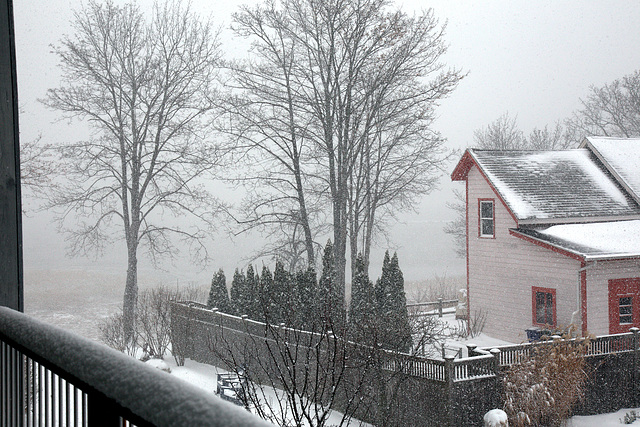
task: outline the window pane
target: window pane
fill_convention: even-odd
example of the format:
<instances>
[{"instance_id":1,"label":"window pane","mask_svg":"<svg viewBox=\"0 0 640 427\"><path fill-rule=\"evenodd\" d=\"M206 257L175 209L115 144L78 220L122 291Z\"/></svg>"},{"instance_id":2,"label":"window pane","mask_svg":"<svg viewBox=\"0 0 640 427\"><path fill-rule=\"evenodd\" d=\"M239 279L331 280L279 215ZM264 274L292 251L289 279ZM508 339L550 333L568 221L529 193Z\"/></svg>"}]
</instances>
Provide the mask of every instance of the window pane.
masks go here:
<instances>
[{"instance_id":1,"label":"window pane","mask_svg":"<svg viewBox=\"0 0 640 427\"><path fill-rule=\"evenodd\" d=\"M482 227L481 234L484 235L492 235L494 234L493 227L493 220L489 219L482 219Z\"/></svg>"},{"instance_id":2,"label":"window pane","mask_svg":"<svg viewBox=\"0 0 640 427\"><path fill-rule=\"evenodd\" d=\"M632 316L630 315L626 316L620 316L620 324L632 324Z\"/></svg>"},{"instance_id":3,"label":"window pane","mask_svg":"<svg viewBox=\"0 0 640 427\"><path fill-rule=\"evenodd\" d=\"M493 217L493 202L481 202L481 218L487 218L492 219Z\"/></svg>"},{"instance_id":4,"label":"window pane","mask_svg":"<svg viewBox=\"0 0 640 427\"><path fill-rule=\"evenodd\" d=\"M552 323L553 325L553 295L550 293L545 293L546 297L546 323L551 325Z\"/></svg>"},{"instance_id":5,"label":"window pane","mask_svg":"<svg viewBox=\"0 0 640 427\"><path fill-rule=\"evenodd\" d=\"M632 297L619 297L619 320L620 324L633 324L632 307Z\"/></svg>"},{"instance_id":6,"label":"window pane","mask_svg":"<svg viewBox=\"0 0 640 427\"><path fill-rule=\"evenodd\" d=\"M553 325L553 294L549 292L536 292L535 297L535 303L536 305L535 309L536 317L535 322L539 324L544 324Z\"/></svg>"},{"instance_id":7,"label":"window pane","mask_svg":"<svg viewBox=\"0 0 640 427\"><path fill-rule=\"evenodd\" d=\"M545 293L540 292L536 292L536 323L544 324L546 319L545 298Z\"/></svg>"}]
</instances>

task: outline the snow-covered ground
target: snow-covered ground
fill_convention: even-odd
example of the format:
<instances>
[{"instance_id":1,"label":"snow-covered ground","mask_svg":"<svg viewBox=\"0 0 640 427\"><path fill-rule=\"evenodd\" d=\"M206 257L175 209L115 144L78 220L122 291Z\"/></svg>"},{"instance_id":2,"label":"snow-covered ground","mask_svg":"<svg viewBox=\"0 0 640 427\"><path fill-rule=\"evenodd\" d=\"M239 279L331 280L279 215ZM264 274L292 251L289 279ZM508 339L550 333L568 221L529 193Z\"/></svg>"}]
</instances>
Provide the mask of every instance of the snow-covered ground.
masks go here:
<instances>
[{"instance_id":1,"label":"snow-covered ground","mask_svg":"<svg viewBox=\"0 0 640 427\"><path fill-rule=\"evenodd\" d=\"M210 365L200 363L187 359L184 366L176 366L175 361L168 356L164 358L166 363L170 367L172 376L179 378L200 388L205 392L213 394L216 389L217 374L227 372ZM601 427L625 425L620 421L624 419L625 415L633 410L640 416L640 408L633 409L623 409L614 413L589 416L574 416L567 422L567 427ZM326 425L335 425L339 424L341 414L334 411ZM348 425L354 427L368 425L352 419ZM640 425L640 418L631 424L632 425ZM272 397L275 398L275 392Z\"/></svg>"},{"instance_id":2,"label":"snow-covered ground","mask_svg":"<svg viewBox=\"0 0 640 427\"><path fill-rule=\"evenodd\" d=\"M173 358L165 356L165 364L169 367L171 371L170 375L185 381L200 388L205 392L214 394L217 386L217 373L226 373L228 372L211 365L199 363L186 358L184 366L177 366ZM326 425L330 426L335 425L339 425L343 414L336 411L332 411ZM265 387L265 393L268 399L274 401L277 397L276 392L272 389ZM358 427L365 427L370 425L353 419L345 426ZM162 364L152 360L147 362L161 369Z\"/></svg>"},{"instance_id":3,"label":"snow-covered ground","mask_svg":"<svg viewBox=\"0 0 640 427\"><path fill-rule=\"evenodd\" d=\"M589 416L573 416L567 423L567 427L601 427L625 425L623 421L625 414L629 413L633 411L640 415L640 408L636 408L634 409L622 409L613 413ZM630 425L640 425L640 418L631 423Z\"/></svg>"}]
</instances>

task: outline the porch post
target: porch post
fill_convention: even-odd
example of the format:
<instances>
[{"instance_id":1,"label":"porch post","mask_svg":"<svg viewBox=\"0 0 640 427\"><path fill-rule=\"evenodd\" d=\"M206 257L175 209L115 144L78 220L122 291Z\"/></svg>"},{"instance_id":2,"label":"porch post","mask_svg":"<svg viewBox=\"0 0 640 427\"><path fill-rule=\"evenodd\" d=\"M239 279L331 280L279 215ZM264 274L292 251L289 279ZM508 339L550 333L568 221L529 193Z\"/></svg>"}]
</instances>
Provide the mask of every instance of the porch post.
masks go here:
<instances>
[{"instance_id":1,"label":"porch post","mask_svg":"<svg viewBox=\"0 0 640 427\"><path fill-rule=\"evenodd\" d=\"M17 80L16 72L13 13L12 0L0 0L0 306L6 306L23 312L21 211L20 193L19 164Z\"/></svg>"}]
</instances>

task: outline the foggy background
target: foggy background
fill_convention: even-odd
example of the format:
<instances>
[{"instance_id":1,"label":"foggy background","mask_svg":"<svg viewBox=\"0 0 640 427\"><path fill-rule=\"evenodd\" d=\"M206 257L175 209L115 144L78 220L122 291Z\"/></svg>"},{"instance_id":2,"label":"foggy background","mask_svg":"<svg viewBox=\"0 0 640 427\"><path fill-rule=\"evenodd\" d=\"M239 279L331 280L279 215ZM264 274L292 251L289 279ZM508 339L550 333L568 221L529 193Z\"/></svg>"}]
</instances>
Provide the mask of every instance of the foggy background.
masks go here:
<instances>
[{"instance_id":1,"label":"foggy background","mask_svg":"<svg viewBox=\"0 0 640 427\"><path fill-rule=\"evenodd\" d=\"M638 28L640 1L489 1L475 2L444 0L431 2L416 0L394 2L408 12L432 7L441 23L447 22L445 39L450 48L443 58L446 66L469 72L451 96L441 102L434 127L447 138L449 147L461 151L473 144L473 131L490 123L506 112L516 119L526 135L535 127L543 128L567 117L580 106L580 99L588 95L589 85L601 86L640 68L640 32ZM57 44L63 34L74 32L69 26L73 10L81 7L81 1L56 0L45 2L14 0L21 140L31 140L41 135L43 144L77 140L91 136L86 127L76 122L60 121L60 113L46 109L38 100L45 97L47 89L59 86L60 71L50 45ZM64 235L58 234L50 212L37 212L38 202L25 191L23 227L26 309L37 310L32 296L65 288L64 301L79 290L101 289L114 296L115 302L104 309L111 312L120 302L124 286L126 259L124 242L98 257L66 258ZM387 249L397 252L406 281L419 281L438 276L464 276L466 262L455 255L452 237L443 232L443 226L455 215L446 202L453 202L453 188L463 189L463 184L451 183L449 175L459 156L443 171L438 190L415 202L415 212L400 214L401 222L390 228L390 241L378 241L372 250L370 275L373 280L379 276L383 253ZM244 268L259 239L255 234L230 238L221 223L220 231L213 236L209 248L212 260L206 269L190 264L186 257L162 265L162 269L153 268L140 253L139 282L142 288L159 284L208 284L214 272L223 267L229 283L236 267ZM191 9L205 16L209 15L222 30L222 50L230 55L243 54L247 44L232 38L228 29L231 14L242 2L194 0ZM239 201L223 183L211 182L217 193L230 202ZM41 301L42 306L55 305L53 301ZM145 10L152 2L140 1Z\"/></svg>"}]
</instances>

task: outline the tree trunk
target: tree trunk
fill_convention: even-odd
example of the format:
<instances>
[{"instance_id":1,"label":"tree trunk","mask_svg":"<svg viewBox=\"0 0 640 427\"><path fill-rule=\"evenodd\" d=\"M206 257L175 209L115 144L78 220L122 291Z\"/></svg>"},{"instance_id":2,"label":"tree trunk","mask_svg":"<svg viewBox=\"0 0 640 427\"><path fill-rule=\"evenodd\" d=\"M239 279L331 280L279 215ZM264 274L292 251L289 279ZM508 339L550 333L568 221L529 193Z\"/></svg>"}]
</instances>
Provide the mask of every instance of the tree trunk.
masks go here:
<instances>
[{"instance_id":1,"label":"tree trunk","mask_svg":"<svg viewBox=\"0 0 640 427\"><path fill-rule=\"evenodd\" d=\"M313 240L308 216L302 183L301 173L298 159L295 160L295 177L297 189L300 214L300 221L304 231L305 239L305 247L307 254L308 267L315 266L315 256L313 244Z\"/></svg>"},{"instance_id":2,"label":"tree trunk","mask_svg":"<svg viewBox=\"0 0 640 427\"><path fill-rule=\"evenodd\" d=\"M131 343L135 338L135 325L138 294L137 275L137 245L134 243L128 243L128 263L126 281L123 304L123 325L126 343Z\"/></svg>"}]
</instances>

